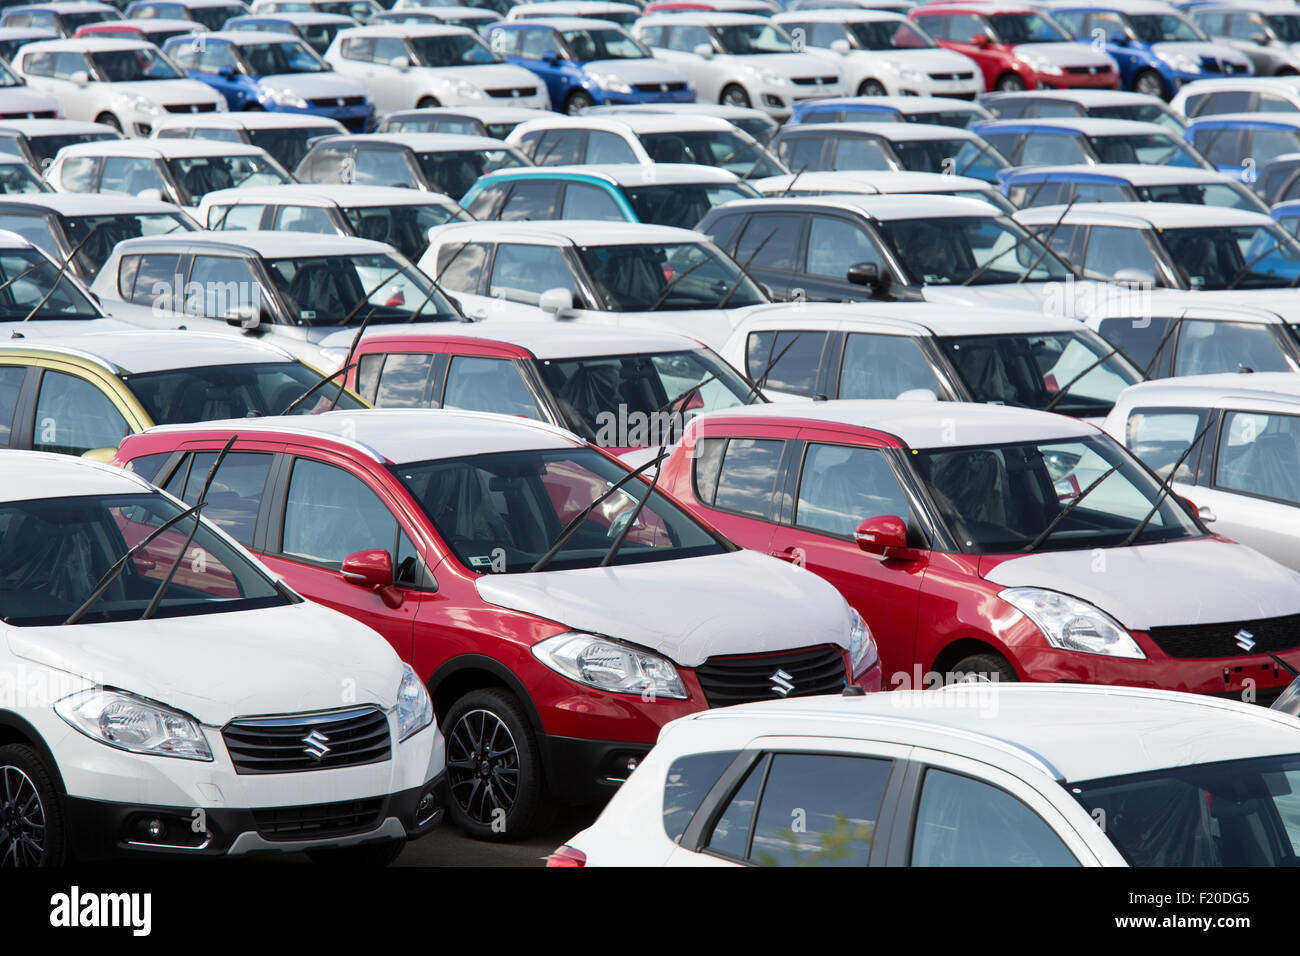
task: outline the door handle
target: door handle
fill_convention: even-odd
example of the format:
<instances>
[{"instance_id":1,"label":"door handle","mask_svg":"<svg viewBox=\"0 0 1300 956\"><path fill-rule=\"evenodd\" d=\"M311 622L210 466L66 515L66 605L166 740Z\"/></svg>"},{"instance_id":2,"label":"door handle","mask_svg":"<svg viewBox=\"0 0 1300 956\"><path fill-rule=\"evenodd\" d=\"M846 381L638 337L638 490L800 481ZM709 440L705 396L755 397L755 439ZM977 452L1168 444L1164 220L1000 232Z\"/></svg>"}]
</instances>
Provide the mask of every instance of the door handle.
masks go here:
<instances>
[{"instance_id":1,"label":"door handle","mask_svg":"<svg viewBox=\"0 0 1300 956\"><path fill-rule=\"evenodd\" d=\"M797 547L791 547L780 551L769 551L768 554L773 557L789 562L797 566L803 567L805 563L805 554L801 548Z\"/></svg>"}]
</instances>

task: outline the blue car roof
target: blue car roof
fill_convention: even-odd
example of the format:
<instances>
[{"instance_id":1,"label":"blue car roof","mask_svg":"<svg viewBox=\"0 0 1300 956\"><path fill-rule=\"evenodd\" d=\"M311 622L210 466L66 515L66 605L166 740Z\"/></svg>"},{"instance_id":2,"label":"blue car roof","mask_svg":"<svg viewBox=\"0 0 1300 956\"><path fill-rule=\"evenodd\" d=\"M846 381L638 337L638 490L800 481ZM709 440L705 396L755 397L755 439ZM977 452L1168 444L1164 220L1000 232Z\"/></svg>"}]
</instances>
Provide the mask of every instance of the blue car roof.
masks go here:
<instances>
[{"instance_id":1,"label":"blue car roof","mask_svg":"<svg viewBox=\"0 0 1300 956\"><path fill-rule=\"evenodd\" d=\"M1079 182L1121 184L1129 184L1128 180L1122 176L1103 172L1082 172L1043 171L1030 167L1009 170L1004 177L998 177L1002 182L1043 180L1043 181L1056 180L1064 182Z\"/></svg>"}]
</instances>

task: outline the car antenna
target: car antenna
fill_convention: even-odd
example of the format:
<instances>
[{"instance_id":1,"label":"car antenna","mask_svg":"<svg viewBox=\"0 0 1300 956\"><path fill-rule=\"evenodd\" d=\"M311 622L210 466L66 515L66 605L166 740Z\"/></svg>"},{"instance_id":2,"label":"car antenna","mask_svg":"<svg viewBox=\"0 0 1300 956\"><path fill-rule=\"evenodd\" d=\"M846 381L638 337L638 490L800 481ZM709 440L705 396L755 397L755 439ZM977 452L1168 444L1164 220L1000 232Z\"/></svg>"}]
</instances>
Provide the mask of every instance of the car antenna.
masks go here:
<instances>
[{"instance_id":1,"label":"car antenna","mask_svg":"<svg viewBox=\"0 0 1300 956\"><path fill-rule=\"evenodd\" d=\"M1160 489L1152 506L1133 530L1122 543L1121 547L1128 547L1140 535L1165 499L1171 493L1174 476L1190 454L1193 449L1198 445L1209 429L1213 420L1213 416L1207 416L1207 422L1175 462L1165 479L1160 483ZM1199 515L1197 519L1199 525Z\"/></svg>"}]
</instances>

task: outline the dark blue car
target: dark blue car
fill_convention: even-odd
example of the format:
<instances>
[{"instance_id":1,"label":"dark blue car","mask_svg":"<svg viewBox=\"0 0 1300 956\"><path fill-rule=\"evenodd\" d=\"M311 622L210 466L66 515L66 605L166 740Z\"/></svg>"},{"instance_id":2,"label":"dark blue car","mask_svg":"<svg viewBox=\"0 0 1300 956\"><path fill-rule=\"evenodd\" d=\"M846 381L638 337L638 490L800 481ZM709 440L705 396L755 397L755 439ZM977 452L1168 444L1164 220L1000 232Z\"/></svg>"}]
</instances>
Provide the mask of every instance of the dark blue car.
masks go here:
<instances>
[{"instance_id":1,"label":"dark blue car","mask_svg":"<svg viewBox=\"0 0 1300 956\"><path fill-rule=\"evenodd\" d=\"M1263 213L1269 209L1251 189L1233 177L1208 170L1156 165L1125 164L1099 165L1078 165L1023 167L1008 170L998 176L999 188L1015 205L1023 208L1071 203L1120 202L1171 202L1232 208Z\"/></svg>"},{"instance_id":2,"label":"dark blue car","mask_svg":"<svg viewBox=\"0 0 1300 956\"><path fill-rule=\"evenodd\" d=\"M1300 152L1300 113L1261 113L1257 114L1219 114L1196 119L1189 124L1185 133L1186 139L1221 171L1240 177L1245 182L1256 184L1261 171L1280 156Z\"/></svg>"}]
</instances>

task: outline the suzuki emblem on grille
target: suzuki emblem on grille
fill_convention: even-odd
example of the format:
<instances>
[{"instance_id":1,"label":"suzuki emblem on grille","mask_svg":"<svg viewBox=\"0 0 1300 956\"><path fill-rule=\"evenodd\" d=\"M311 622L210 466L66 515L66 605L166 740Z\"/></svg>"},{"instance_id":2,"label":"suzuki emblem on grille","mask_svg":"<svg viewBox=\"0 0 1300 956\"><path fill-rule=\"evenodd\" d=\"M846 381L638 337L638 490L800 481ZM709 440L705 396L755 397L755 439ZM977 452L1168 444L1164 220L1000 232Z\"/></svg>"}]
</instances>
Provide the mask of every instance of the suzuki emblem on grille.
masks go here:
<instances>
[{"instance_id":1,"label":"suzuki emblem on grille","mask_svg":"<svg viewBox=\"0 0 1300 956\"><path fill-rule=\"evenodd\" d=\"M523 92L519 89L513 89L511 92L512 97L518 98Z\"/></svg>"},{"instance_id":2,"label":"suzuki emblem on grille","mask_svg":"<svg viewBox=\"0 0 1300 956\"><path fill-rule=\"evenodd\" d=\"M1234 636L1237 645L1241 650L1249 652L1254 648L1256 642L1252 633L1242 628Z\"/></svg>"},{"instance_id":3,"label":"suzuki emblem on grille","mask_svg":"<svg viewBox=\"0 0 1300 956\"><path fill-rule=\"evenodd\" d=\"M787 696L795 687L790 674L783 669L778 669L769 679L773 686L773 692L782 697Z\"/></svg>"},{"instance_id":4,"label":"suzuki emblem on grille","mask_svg":"<svg viewBox=\"0 0 1300 956\"><path fill-rule=\"evenodd\" d=\"M328 745L328 738L318 730L314 730L300 741L305 744L304 752L318 761L331 751Z\"/></svg>"}]
</instances>

